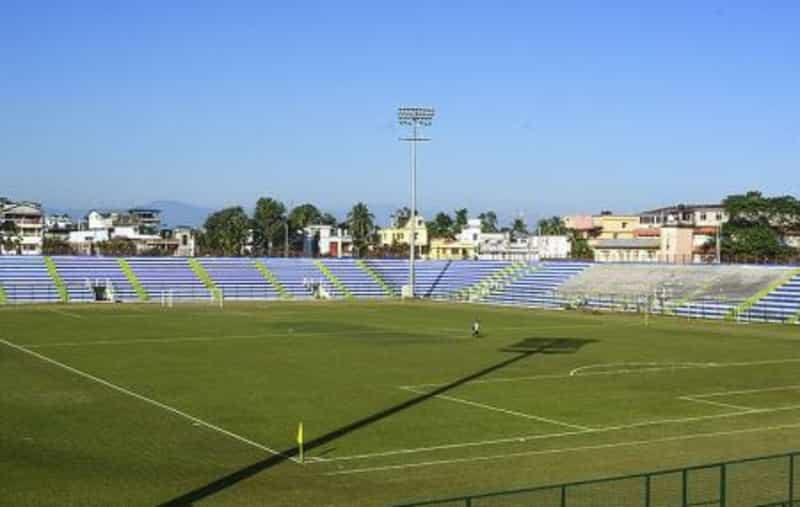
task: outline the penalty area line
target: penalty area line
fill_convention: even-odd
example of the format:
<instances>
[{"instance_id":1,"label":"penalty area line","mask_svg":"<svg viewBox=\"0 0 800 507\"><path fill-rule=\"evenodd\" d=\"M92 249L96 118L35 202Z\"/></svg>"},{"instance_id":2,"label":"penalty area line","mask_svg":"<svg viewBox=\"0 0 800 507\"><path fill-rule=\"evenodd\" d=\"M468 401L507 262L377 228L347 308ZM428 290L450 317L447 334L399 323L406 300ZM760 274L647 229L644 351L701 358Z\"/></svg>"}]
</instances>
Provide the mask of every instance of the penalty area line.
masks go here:
<instances>
[{"instance_id":1,"label":"penalty area line","mask_svg":"<svg viewBox=\"0 0 800 507\"><path fill-rule=\"evenodd\" d=\"M462 404L505 414L537 421L583 431L589 431L593 428L563 422L543 417L507 409L447 395L436 395L435 398ZM423 395L428 393L423 391L415 390L411 388L405 388L405 390L418 394Z\"/></svg>"},{"instance_id":2,"label":"penalty area line","mask_svg":"<svg viewBox=\"0 0 800 507\"><path fill-rule=\"evenodd\" d=\"M524 435L488 440L436 445L432 446L384 451L380 452L327 458L319 458L318 462L328 462L362 460L400 455L434 452L461 448L497 445L535 440L546 440L628 430L643 427L673 424L693 423L701 421L732 418L789 411L800 410L800 405L789 405L789 406L759 409L755 408L733 412L700 416L643 421L627 424L603 427L597 427L592 429L566 432Z\"/></svg>"},{"instance_id":3,"label":"penalty area line","mask_svg":"<svg viewBox=\"0 0 800 507\"><path fill-rule=\"evenodd\" d=\"M689 363L682 363L684 366L670 366L631 368L596 371L582 371L588 368L596 367L600 365L590 365L577 368L567 373L560 373L513 377L498 377L471 381L467 384L477 384L522 382L543 380L576 378L596 376L607 376L644 373L653 373L665 371L698 369L717 368L744 367L800 363L800 358L790 358L782 359L721 363L717 362L701 363L690 363L695 365L690 367ZM401 386L401 388L418 388L437 387L445 385L444 383L427 383Z\"/></svg>"},{"instance_id":4,"label":"penalty area line","mask_svg":"<svg viewBox=\"0 0 800 507\"><path fill-rule=\"evenodd\" d=\"M685 401L693 402L698 403L705 404L722 408L728 408L738 410L747 411L756 410L752 407L746 407L746 406L717 402L700 398L696 398L691 396L682 396L677 399Z\"/></svg>"},{"instance_id":5,"label":"penalty area line","mask_svg":"<svg viewBox=\"0 0 800 507\"><path fill-rule=\"evenodd\" d=\"M647 440L637 440L603 444L520 452L494 455L459 458L393 465L349 469L325 473L326 476L346 475L406 469L452 464L479 462L529 456L561 454L563 453L600 450L627 447L631 447L696 439L720 437L752 433L786 430L800 427L800 423L793 424L751 428L736 430L690 434Z\"/></svg>"},{"instance_id":6,"label":"penalty area line","mask_svg":"<svg viewBox=\"0 0 800 507\"><path fill-rule=\"evenodd\" d=\"M70 372L74 374L102 385L115 391L157 407L188 420L196 424L220 433L240 442L276 456L282 456L298 464L300 460L268 447L242 436L227 430L175 408L137 393L113 383L65 364L16 344L0 338L0 342L8 347Z\"/></svg>"}]
</instances>

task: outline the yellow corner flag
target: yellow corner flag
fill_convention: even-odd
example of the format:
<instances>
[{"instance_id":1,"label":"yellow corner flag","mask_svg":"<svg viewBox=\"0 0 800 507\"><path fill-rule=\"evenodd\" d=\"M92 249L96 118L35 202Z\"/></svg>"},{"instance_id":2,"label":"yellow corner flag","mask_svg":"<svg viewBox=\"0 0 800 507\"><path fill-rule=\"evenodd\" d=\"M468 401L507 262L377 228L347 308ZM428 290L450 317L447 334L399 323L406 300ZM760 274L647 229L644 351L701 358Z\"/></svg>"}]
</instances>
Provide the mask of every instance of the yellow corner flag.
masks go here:
<instances>
[{"instance_id":1,"label":"yellow corner flag","mask_svg":"<svg viewBox=\"0 0 800 507\"><path fill-rule=\"evenodd\" d=\"M300 422L298 427L297 436L297 443L299 447L299 458L302 464L304 460L303 437L303 424L304 423Z\"/></svg>"}]
</instances>

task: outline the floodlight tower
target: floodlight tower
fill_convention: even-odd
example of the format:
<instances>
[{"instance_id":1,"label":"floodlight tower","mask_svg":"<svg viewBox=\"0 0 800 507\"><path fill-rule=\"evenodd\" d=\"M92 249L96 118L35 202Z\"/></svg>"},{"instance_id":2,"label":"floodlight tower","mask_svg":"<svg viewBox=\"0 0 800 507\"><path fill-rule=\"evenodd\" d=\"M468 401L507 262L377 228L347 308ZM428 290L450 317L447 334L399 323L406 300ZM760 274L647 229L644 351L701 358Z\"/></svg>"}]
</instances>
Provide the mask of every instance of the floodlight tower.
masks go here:
<instances>
[{"instance_id":1,"label":"floodlight tower","mask_svg":"<svg viewBox=\"0 0 800 507\"><path fill-rule=\"evenodd\" d=\"M412 299L415 295L415 282L416 216L416 143L431 140L419 136L419 131L422 127L431 125L435 112L432 107L399 107L398 112L399 125L411 127L411 136L400 138L401 141L409 142L410 146L411 197L410 237L409 294Z\"/></svg>"}]
</instances>

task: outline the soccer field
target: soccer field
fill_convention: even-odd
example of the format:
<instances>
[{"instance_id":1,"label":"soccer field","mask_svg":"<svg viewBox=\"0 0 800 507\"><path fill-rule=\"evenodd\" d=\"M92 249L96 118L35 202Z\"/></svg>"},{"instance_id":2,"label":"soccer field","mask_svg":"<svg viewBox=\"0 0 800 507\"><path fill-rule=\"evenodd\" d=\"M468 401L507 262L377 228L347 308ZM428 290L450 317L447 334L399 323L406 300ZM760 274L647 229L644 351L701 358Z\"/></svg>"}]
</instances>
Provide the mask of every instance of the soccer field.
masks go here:
<instances>
[{"instance_id":1,"label":"soccer field","mask_svg":"<svg viewBox=\"0 0 800 507\"><path fill-rule=\"evenodd\" d=\"M169 502L205 505L379 505L606 476L795 450L800 422L800 327L650 318L647 326L642 317L418 302L277 302L163 307L153 305L1 307L0 320L0 505L155 505ZM301 464L296 447L297 425L304 424L305 456ZM474 317L481 320L483 336L472 339L469 328Z\"/></svg>"}]
</instances>

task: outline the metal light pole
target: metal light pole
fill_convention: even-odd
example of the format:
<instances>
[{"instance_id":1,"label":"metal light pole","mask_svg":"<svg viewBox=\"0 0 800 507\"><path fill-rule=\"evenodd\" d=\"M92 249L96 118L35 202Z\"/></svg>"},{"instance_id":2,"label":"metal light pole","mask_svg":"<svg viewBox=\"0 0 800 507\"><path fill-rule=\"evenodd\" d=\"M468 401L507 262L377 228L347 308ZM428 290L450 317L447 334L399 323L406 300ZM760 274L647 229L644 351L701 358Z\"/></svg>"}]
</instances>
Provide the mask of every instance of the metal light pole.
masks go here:
<instances>
[{"instance_id":1,"label":"metal light pole","mask_svg":"<svg viewBox=\"0 0 800 507\"><path fill-rule=\"evenodd\" d=\"M423 126L430 126L435 113L434 109L430 107L400 107L398 110L398 120L400 125L411 127L412 136L399 139L410 143L411 202L411 220L410 235L409 296L415 298L415 279L416 227L416 146L417 142L429 141L430 138L419 137L418 132Z\"/></svg>"}]
</instances>

